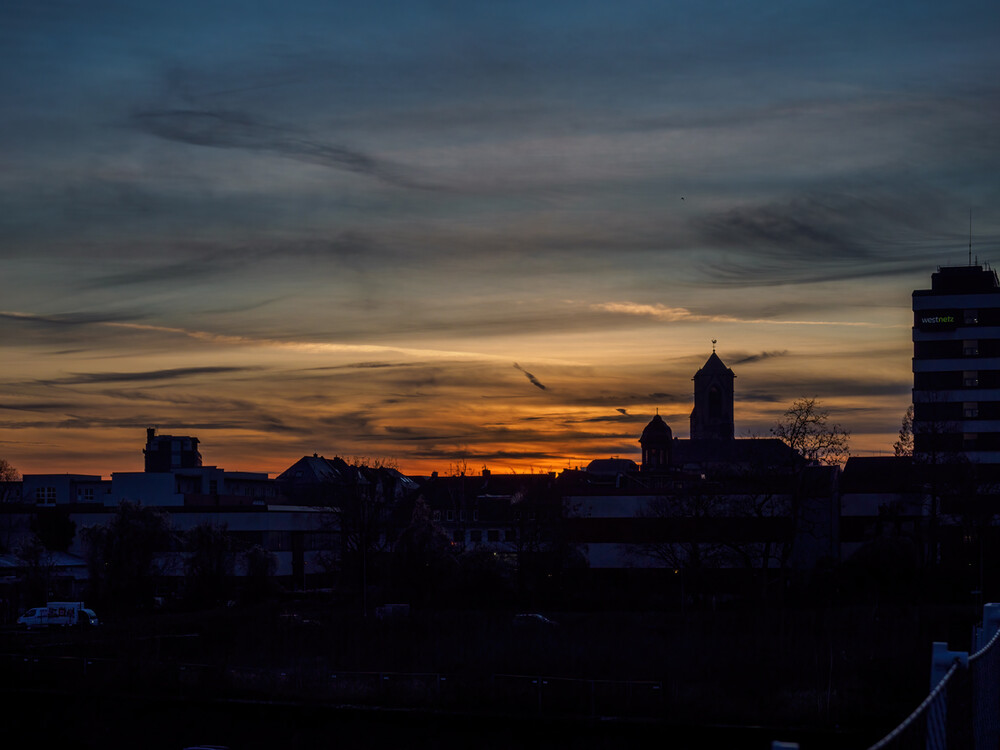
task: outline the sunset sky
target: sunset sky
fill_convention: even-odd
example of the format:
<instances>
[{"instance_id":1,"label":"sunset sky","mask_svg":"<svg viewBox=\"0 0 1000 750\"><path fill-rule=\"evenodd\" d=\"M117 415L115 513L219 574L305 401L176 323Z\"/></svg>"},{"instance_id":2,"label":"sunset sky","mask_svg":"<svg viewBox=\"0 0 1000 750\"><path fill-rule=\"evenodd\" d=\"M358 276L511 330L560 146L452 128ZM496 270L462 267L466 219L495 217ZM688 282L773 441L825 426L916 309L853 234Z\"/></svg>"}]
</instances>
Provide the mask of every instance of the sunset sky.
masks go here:
<instances>
[{"instance_id":1,"label":"sunset sky","mask_svg":"<svg viewBox=\"0 0 1000 750\"><path fill-rule=\"evenodd\" d=\"M145 427L200 437L205 464L278 474L304 454L389 457L411 474L486 466L496 472L556 470L612 455L639 459L637 436L657 409L679 437L687 437L694 373L716 348L737 376L736 434L764 434L793 399L816 395L852 434L852 452L890 451L911 393L910 292L928 286L936 266L968 263L970 209L974 257L1000 262L1000 3L984 2L484 2L157 2L0 0L0 454L24 473L141 471Z\"/></svg>"}]
</instances>

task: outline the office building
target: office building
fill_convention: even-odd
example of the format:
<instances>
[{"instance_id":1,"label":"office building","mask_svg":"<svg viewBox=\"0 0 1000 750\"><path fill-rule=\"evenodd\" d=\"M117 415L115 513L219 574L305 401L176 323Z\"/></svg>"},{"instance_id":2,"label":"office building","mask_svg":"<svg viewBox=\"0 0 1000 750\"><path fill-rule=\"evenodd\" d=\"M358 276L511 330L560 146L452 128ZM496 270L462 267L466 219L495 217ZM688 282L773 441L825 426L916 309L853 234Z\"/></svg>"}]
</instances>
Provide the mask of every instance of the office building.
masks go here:
<instances>
[{"instance_id":1,"label":"office building","mask_svg":"<svg viewBox=\"0 0 1000 750\"><path fill-rule=\"evenodd\" d=\"M914 319L912 333L914 348L913 361L914 455L927 463L946 463L963 459L982 464L1000 464L1000 285L995 271L985 266L940 267L932 276L931 289L915 290L912 295Z\"/></svg>"}]
</instances>

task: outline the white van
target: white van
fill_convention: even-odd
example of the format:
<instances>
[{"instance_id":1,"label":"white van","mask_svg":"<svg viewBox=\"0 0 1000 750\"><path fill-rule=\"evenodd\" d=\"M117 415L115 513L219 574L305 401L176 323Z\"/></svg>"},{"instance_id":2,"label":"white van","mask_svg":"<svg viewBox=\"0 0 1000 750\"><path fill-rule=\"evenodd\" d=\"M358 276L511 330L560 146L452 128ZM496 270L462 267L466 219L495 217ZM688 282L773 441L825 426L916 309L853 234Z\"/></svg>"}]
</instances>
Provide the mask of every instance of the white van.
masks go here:
<instances>
[{"instance_id":1,"label":"white van","mask_svg":"<svg viewBox=\"0 0 1000 750\"><path fill-rule=\"evenodd\" d=\"M29 629L36 628L54 626L68 627L73 626L95 626L99 624L97 616L93 610L85 608L83 602L50 602L44 607L38 607L30 609L17 619L17 624Z\"/></svg>"}]
</instances>

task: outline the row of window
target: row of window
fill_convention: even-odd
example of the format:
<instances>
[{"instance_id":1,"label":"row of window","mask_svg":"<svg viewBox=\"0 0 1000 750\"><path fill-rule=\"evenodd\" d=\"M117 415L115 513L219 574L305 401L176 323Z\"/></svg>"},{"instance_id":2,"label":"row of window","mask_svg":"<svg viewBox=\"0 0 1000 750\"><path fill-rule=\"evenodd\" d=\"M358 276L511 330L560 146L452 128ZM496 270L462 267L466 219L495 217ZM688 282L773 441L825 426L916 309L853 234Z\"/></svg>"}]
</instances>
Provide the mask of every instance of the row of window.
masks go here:
<instances>
[{"instance_id":1,"label":"row of window","mask_svg":"<svg viewBox=\"0 0 1000 750\"><path fill-rule=\"evenodd\" d=\"M986 420L1000 420L1000 402L944 402L918 403L914 405L914 418L916 422L935 423L945 423L954 421L975 419Z\"/></svg>"},{"instance_id":2,"label":"row of window","mask_svg":"<svg viewBox=\"0 0 1000 750\"><path fill-rule=\"evenodd\" d=\"M994 433L945 432L941 433L914 434L914 452L925 454L970 451L1000 451L1000 434Z\"/></svg>"},{"instance_id":3,"label":"row of window","mask_svg":"<svg viewBox=\"0 0 1000 750\"><path fill-rule=\"evenodd\" d=\"M920 341L914 342L914 358L919 359L929 359L975 357L1000 357L1000 340L994 339L959 339L942 341Z\"/></svg>"},{"instance_id":4,"label":"row of window","mask_svg":"<svg viewBox=\"0 0 1000 750\"><path fill-rule=\"evenodd\" d=\"M458 544L471 543L482 543L484 540L484 530L479 529L469 530L455 529L452 534L452 541ZM517 530L512 528L503 530L497 529L489 529L485 530L485 541L498 543L502 541L507 542L516 542L517 538Z\"/></svg>"},{"instance_id":5,"label":"row of window","mask_svg":"<svg viewBox=\"0 0 1000 750\"><path fill-rule=\"evenodd\" d=\"M466 509L461 509L457 513L452 509L447 509L444 511L436 508L433 512L433 520L452 522L456 521L463 522L469 520ZM548 517L545 508L537 511L533 508L529 508L526 512L525 516L527 520L534 521L540 516L544 519ZM519 521L523 518L519 508L512 511L512 517L514 521ZM480 517L478 509L473 509L470 514L472 522L478 522Z\"/></svg>"},{"instance_id":6,"label":"row of window","mask_svg":"<svg viewBox=\"0 0 1000 750\"><path fill-rule=\"evenodd\" d=\"M36 504L55 504L56 500L56 487L37 487L35 490L35 500Z\"/></svg>"},{"instance_id":7,"label":"row of window","mask_svg":"<svg viewBox=\"0 0 1000 750\"><path fill-rule=\"evenodd\" d=\"M441 521L443 516L445 520L451 522L455 521L456 514L453 509L447 509L443 515L440 509L435 509L433 512L433 520L437 521ZM467 520L467 513L465 509L461 509L458 513L458 520L463 522ZM472 521L479 521L479 511L476 509L472 509L471 516Z\"/></svg>"},{"instance_id":8,"label":"row of window","mask_svg":"<svg viewBox=\"0 0 1000 750\"><path fill-rule=\"evenodd\" d=\"M947 390L969 388L1000 388L1000 371L979 371L975 370L957 371L933 372L919 372L914 374L914 390Z\"/></svg>"}]
</instances>

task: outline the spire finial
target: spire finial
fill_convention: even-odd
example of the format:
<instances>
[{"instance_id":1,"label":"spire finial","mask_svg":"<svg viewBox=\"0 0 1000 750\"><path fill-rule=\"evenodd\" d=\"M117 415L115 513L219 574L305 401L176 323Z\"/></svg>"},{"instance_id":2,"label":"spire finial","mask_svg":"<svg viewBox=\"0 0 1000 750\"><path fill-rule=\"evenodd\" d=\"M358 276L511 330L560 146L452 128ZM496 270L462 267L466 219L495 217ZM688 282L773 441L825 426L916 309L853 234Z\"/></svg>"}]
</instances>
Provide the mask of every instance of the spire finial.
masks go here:
<instances>
[{"instance_id":1,"label":"spire finial","mask_svg":"<svg viewBox=\"0 0 1000 750\"><path fill-rule=\"evenodd\" d=\"M713 352L714 353L716 352L716 348L717 340L713 338L712 340Z\"/></svg>"}]
</instances>

